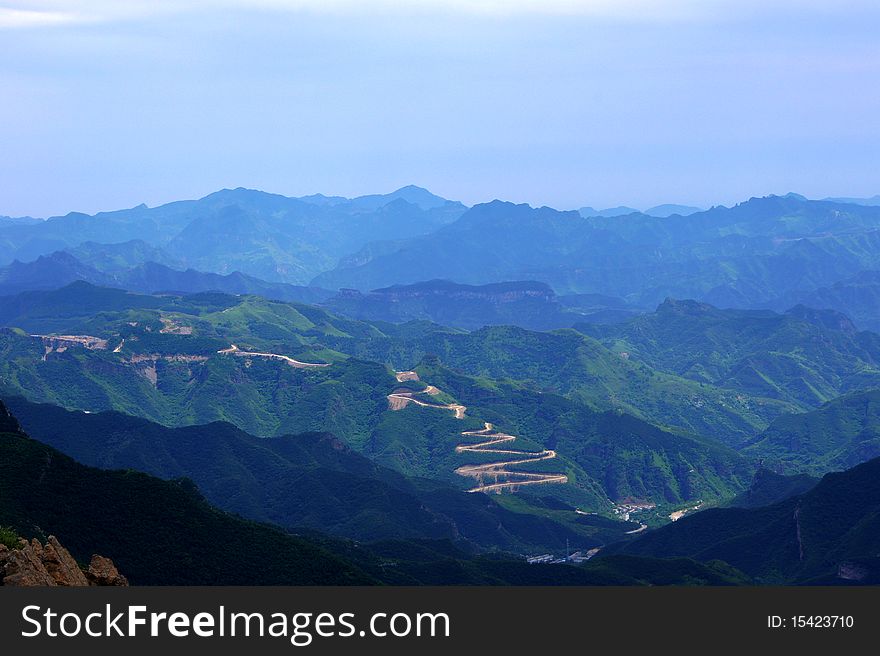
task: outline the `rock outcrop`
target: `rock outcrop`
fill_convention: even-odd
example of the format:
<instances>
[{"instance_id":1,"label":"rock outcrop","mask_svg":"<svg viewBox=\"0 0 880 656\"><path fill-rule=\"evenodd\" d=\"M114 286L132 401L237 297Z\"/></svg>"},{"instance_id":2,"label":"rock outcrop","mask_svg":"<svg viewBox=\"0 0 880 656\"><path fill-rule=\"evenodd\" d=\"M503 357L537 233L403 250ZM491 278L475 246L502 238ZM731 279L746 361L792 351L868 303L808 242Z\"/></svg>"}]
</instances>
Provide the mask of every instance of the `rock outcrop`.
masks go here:
<instances>
[{"instance_id":1,"label":"rock outcrop","mask_svg":"<svg viewBox=\"0 0 880 656\"><path fill-rule=\"evenodd\" d=\"M92 556L90 564L86 574L89 584L95 586L129 586L127 579L119 573L113 561L107 558L96 554Z\"/></svg>"},{"instance_id":2,"label":"rock outcrop","mask_svg":"<svg viewBox=\"0 0 880 656\"><path fill-rule=\"evenodd\" d=\"M84 572L66 548L64 548L54 536L49 536L47 543L43 545L35 539L28 541L21 539L18 548L10 549L0 543L0 584L10 586L47 586L51 587L128 586L128 580L120 574L111 560L98 555L93 555L89 568Z\"/></svg>"}]
</instances>

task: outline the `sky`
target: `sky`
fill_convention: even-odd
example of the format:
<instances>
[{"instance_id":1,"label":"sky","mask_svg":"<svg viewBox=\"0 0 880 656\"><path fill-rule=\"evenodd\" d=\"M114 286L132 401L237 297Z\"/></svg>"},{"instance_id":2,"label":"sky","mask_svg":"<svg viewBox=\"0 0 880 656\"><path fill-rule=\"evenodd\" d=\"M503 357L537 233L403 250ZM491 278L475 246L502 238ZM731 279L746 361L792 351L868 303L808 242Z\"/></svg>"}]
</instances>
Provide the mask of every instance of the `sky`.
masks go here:
<instances>
[{"instance_id":1,"label":"sky","mask_svg":"<svg viewBox=\"0 0 880 656\"><path fill-rule=\"evenodd\" d=\"M407 0L50 0L0 1L0 215L44 217L73 211L94 212L203 196L218 189L242 186L295 196L315 193L354 196L416 184L469 205L497 198L564 209L626 205L642 209L668 201L701 206L730 205L754 196L795 191L813 198L880 194L880 4L874 0Z\"/></svg>"}]
</instances>

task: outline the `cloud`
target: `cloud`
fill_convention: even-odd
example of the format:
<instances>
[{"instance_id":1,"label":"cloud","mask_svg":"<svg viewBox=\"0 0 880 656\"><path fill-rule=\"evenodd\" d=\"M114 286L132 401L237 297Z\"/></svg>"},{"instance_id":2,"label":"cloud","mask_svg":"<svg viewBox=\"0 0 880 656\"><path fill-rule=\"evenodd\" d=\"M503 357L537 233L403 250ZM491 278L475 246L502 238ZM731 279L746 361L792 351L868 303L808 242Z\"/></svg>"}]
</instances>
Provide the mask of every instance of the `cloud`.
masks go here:
<instances>
[{"instance_id":1,"label":"cloud","mask_svg":"<svg viewBox=\"0 0 880 656\"><path fill-rule=\"evenodd\" d=\"M5 28L9 29L39 27L63 24L76 21L76 15L71 13L55 11L21 9L0 7L0 29Z\"/></svg>"},{"instance_id":2,"label":"cloud","mask_svg":"<svg viewBox=\"0 0 880 656\"><path fill-rule=\"evenodd\" d=\"M116 0L80 0L76 3L58 0L13 0L4 2L0 0L0 29L21 29L52 28L60 26L75 24L102 23L141 19L178 10L191 10L201 6L208 7L214 0L207 0L203 3L181 1L177 5L169 0L132 0L123 2Z\"/></svg>"},{"instance_id":3,"label":"cloud","mask_svg":"<svg viewBox=\"0 0 880 656\"><path fill-rule=\"evenodd\" d=\"M439 12L449 14L465 14L489 16L509 16L525 14L563 15L633 15L646 12L659 13L675 12L676 6L697 5L693 0L667 0L663 3L656 0L368 0L256 0L250 3L244 3L228 0L224 4L234 5L248 4L280 10L294 10L337 13L351 12L393 11L402 13L421 12Z\"/></svg>"},{"instance_id":4,"label":"cloud","mask_svg":"<svg viewBox=\"0 0 880 656\"><path fill-rule=\"evenodd\" d=\"M0 0L0 28L39 28L75 23L113 22L148 19L152 17L186 13L195 15L228 11L252 12L256 11L305 12L315 14L366 16L380 14L436 14L496 18L534 15L615 19L642 22L646 21L711 20L768 13L785 13L791 16L807 13L839 13L851 10L877 11L876 0L839 0L832 5L825 0L637 0L124 0L79 0L73 3L68 0Z\"/></svg>"}]
</instances>

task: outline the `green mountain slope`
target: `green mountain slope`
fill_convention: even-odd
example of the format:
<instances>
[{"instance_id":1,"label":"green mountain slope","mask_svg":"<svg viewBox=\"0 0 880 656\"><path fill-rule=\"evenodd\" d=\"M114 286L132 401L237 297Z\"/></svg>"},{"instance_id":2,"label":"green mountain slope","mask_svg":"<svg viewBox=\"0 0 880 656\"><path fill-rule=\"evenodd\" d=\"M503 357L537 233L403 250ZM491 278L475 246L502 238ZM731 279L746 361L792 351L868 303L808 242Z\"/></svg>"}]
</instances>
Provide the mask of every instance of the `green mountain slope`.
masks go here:
<instances>
[{"instance_id":1,"label":"green mountain slope","mask_svg":"<svg viewBox=\"0 0 880 656\"><path fill-rule=\"evenodd\" d=\"M436 354L448 366L475 376L522 381L538 390L558 393L584 403L597 410L621 410L657 424L713 436L735 445L755 435L780 413L796 411L798 407L790 403L717 386L653 368L623 348L607 345L573 330L542 333L506 326L485 328L468 334L426 330L416 334L361 343L330 337L325 341L338 350L348 350L359 357L394 363L395 367L408 368L428 354Z\"/></svg>"},{"instance_id":2,"label":"green mountain slope","mask_svg":"<svg viewBox=\"0 0 880 656\"><path fill-rule=\"evenodd\" d=\"M577 332L543 333L500 327L465 334L422 323L395 327L343 319L313 307L209 294L180 297L140 296L78 284L56 292L21 294L0 319L29 327L105 336L106 348L91 348L9 330L0 333L0 383L5 394L92 412L112 409L175 427L225 420L254 435L269 436L312 431L330 432L378 462L408 475L439 479L460 488L468 485L454 470L467 462L479 463L479 454L457 455L462 430L478 430L488 420L503 430L516 430L524 450L556 449L556 435L571 435L558 450L572 485L553 490L571 505L608 511L612 502L631 496L667 503L727 498L742 490L751 473L743 460L713 442L654 429L617 412L632 411L666 424L716 428L726 422L745 432L761 422L745 404L729 404L714 390L631 363ZM449 378L452 389L443 387L451 371L426 371L427 382L470 404L484 388L502 390L498 409L482 408L463 423L448 413L411 407L401 412L389 412L387 395L398 385L387 365L345 356L354 355L409 367L427 352L442 353L444 363L480 376ZM245 351L273 353L307 362L333 362L328 368L302 368L268 357L236 357ZM579 423L589 427L591 453L577 437ZM527 377L526 385L495 385L494 379ZM534 463L535 471L556 472L554 461ZM543 417L541 422L517 423L523 413ZM217 353L232 343L240 348L236 353ZM708 408L700 400L714 394L716 402ZM616 452L604 462L599 450Z\"/></svg>"},{"instance_id":3,"label":"green mountain slope","mask_svg":"<svg viewBox=\"0 0 880 656\"><path fill-rule=\"evenodd\" d=\"M749 488L730 501L728 505L741 508L754 508L773 504L804 493L816 485L820 479L805 474L783 475L762 468L757 471Z\"/></svg>"},{"instance_id":4,"label":"green mountain slope","mask_svg":"<svg viewBox=\"0 0 880 656\"><path fill-rule=\"evenodd\" d=\"M752 457L763 459L769 466L780 467L786 470L820 475L830 471L845 469L880 455L880 391L874 390L849 394L833 400L814 411L793 415L785 415L774 420L766 430L744 449L744 453Z\"/></svg>"},{"instance_id":5,"label":"green mountain slope","mask_svg":"<svg viewBox=\"0 0 880 656\"><path fill-rule=\"evenodd\" d=\"M229 585L302 584L366 584L376 581L357 568L308 541L285 534L279 530L234 517L211 508L189 482L165 482L140 473L91 469L15 430L17 425L0 403L0 524L14 527L21 535L56 534L62 538L66 547L81 561L96 552L110 557L134 584Z\"/></svg>"},{"instance_id":6,"label":"green mountain slope","mask_svg":"<svg viewBox=\"0 0 880 656\"><path fill-rule=\"evenodd\" d=\"M219 423L173 429L115 412L89 414L68 411L51 405L30 403L20 398L7 398L7 404L33 438L54 447L84 463L107 469L134 469L166 479L190 478L213 505L251 519L269 522L287 529L309 529L360 540L399 539L455 539L483 549L533 550L562 548L567 542L585 549L622 538L633 525L608 521L578 522L574 512L516 513L494 502L432 481L406 479L397 472L377 466L329 434L319 433L265 439L252 437L229 424Z\"/></svg>"},{"instance_id":7,"label":"green mountain slope","mask_svg":"<svg viewBox=\"0 0 880 656\"><path fill-rule=\"evenodd\" d=\"M581 400L597 410L620 409L658 424L716 436L736 445L756 435L780 414L805 409L810 397L833 394L839 386L861 387L870 385L874 374L872 333L852 335L820 327L791 315L777 321L795 328L777 336L759 320L759 334L746 345L762 349L771 339L791 345L806 340L809 347L786 357L772 353L743 359L734 376L716 372L715 384L687 365L673 371L677 358L692 362L734 345L736 316L727 316L727 334L706 337L684 316L658 336L645 333L635 321L616 327L581 327L606 343L574 331L543 333L502 326L467 333L418 321L399 325L346 319L312 306L212 294L182 296L146 296L90 286L80 282L53 292L27 292L7 299L0 311L0 322L36 333L90 334L108 339L111 347L119 345L122 357L173 355L208 357L234 343L244 350L278 353L309 362L334 362L349 356L381 362L398 369L409 369L427 354L438 354L446 364L476 376L516 379ZM704 341L689 349L667 349L674 357L659 352L660 337L679 341L693 331ZM276 430L250 424L243 427L252 433L273 434ZM844 376L833 368L862 366L861 373ZM829 354L821 346L827 335L837 351ZM623 339L629 329L635 331L631 344ZM203 422L225 417L217 415L198 419ZM181 329L169 332L169 321Z\"/></svg>"},{"instance_id":8,"label":"green mountain slope","mask_svg":"<svg viewBox=\"0 0 880 656\"><path fill-rule=\"evenodd\" d=\"M209 507L188 480L163 481L132 471L105 471L81 465L67 456L24 435L4 406L0 403L0 526L8 526L21 535L44 538L49 534L59 535L75 557L83 561L96 551L110 556L134 585L362 585L382 582L400 585L650 585L691 584L735 585L749 582L744 575L729 568L680 559L669 561L651 558L609 558L577 567L568 565L531 566L505 556L487 558L468 554L445 541L416 540L379 542L366 546L314 536L306 538L292 536L270 526L244 520Z\"/></svg>"},{"instance_id":9,"label":"green mountain slope","mask_svg":"<svg viewBox=\"0 0 880 656\"><path fill-rule=\"evenodd\" d=\"M615 502L630 498L649 499L659 504L674 504L697 499L708 501L732 496L744 488L752 473L751 465L732 450L714 441L659 429L637 418L617 412L595 412L580 403L552 393L539 393L519 385L464 376L442 366L436 358L428 358L416 368L422 380L429 381L468 407L468 416L493 423L498 429L520 436L524 445L535 444L530 450L546 448L557 450L560 459L540 463L545 471L558 471L562 465L569 476L570 485L542 487L541 493L566 495L566 488L581 488L585 493L600 494ZM395 453L413 454L416 460L427 461L437 467L450 467L449 448L435 452L431 438L421 444L408 437L417 433L400 429L400 423L378 426L371 448L382 458L386 442L398 443ZM429 409L411 407L389 416L389 421L425 421L425 415L438 413ZM444 435L456 428L447 414Z\"/></svg>"},{"instance_id":10,"label":"green mountain slope","mask_svg":"<svg viewBox=\"0 0 880 656\"><path fill-rule=\"evenodd\" d=\"M766 583L826 583L846 581L880 582L880 464L880 459L874 459L844 472L828 474L809 491L776 504L757 508L712 509L703 511L651 532L631 543L613 550L635 555L692 558L702 561L720 559Z\"/></svg>"},{"instance_id":11,"label":"green mountain slope","mask_svg":"<svg viewBox=\"0 0 880 656\"><path fill-rule=\"evenodd\" d=\"M815 407L847 391L880 386L880 335L856 331L846 318L801 307L783 315L765 311L720 310L707 304L667 299L656 311L614 326L579 326L581 330L599 339L608 347L655 368L696 382L734 391L741 394L778 400L804 410Z\"/></svg>"},{"instance_id":12,"label":"green mountain slope","mask_svg":"<svg viewBox=\"0 0 880 656\"><path fill-rule=\"evenodd\" d=\"M849 316L862 329L880 333L880 271L866 270L848 278L834 282L834 284L807 291L795 291L768 302L767 306L780 311L799 304L815 308L831 309Z\"/></svg>"},{"instance_id":13,"label":"green mountain slope","mask_svg":"<svg viewBox=\"0 0 880 656\"><path fill-rule=\"evenodd\" d=\"M224 420L255 434L266 436L313 431L331 432L374 459L405 474L444 479L460 487L466 483L452 472L464 462L454 453L463 431L482 428L482 421L491 421L502 428L519 428L514 418L525 411L547 418L541 423L523 426L523 447L553 448L553 433L579 435L578 422L593 426L592 432L627 436L644 431L692 446L697 441L664 433L637 422L638 430L623 428L630 419L615 413L598 415L576 401L525 390L514 399L515 386L501 388L508 397L501 411L474 414L469 423L455 420L450 413L413 408L397 413L388 411L387 395L398 385L385 365L350 359L319 369L301 369L273 359L216 354L184 356L170 349L172 344L189 348L200 342L198 336L149 334L168 356L151 356L74 347L45 355L44 341L10 331L0 334L1 370L4 393L89 411L117 410L173 426ZM633 458L646 458L646 471L619 460L600 465L600 458L593 458L586 475L573 470L571 476L584 482L572 503L607 509L607 497L616 500L630 495L654 497L672 502L697 498L687 472L703 466L703 456L668 462L661 456L654 466L653 447L642 451L642 445L635 447ZM720 467L721 480L696 486L710 497L732 496L744 485L741 462L728 453L716 462L738 463L730 468ZM447 390L445 373L429 371L426 379L466 403L482 388L493 386L492 381L462 378ZM584 443L573 438L559 452L573 461L568 452L581 451ZM608 468L629 470L622 485ZM663 475L640 476L655 467ZM148 332L132 343L142 347ZM708 449L720 455L720 445ZM598 427L599 417L608 426Z\"/></svg>"},{"instance_id":14,"label":"green mountain slope","mask_svg":"<svg viewBox=\"0 0 880 656\"><path fill-rule=\"evenodd\" d=\"M359 448L368 438L370 425L387 406L386 394L393 388L394 378L383 365L353 360L316 370L295 368L277 360L216 354L216 344L212 356L182 352L141 356L73 347L49 353L43 361L44 348L42 340L10 331L0 332L0 380L4 394L19 394L30 399L88 411L116 410L173 426L228 421L249 432L263 436L326 430L345 437L346 441Z\"/></svg>"}]
</instances>

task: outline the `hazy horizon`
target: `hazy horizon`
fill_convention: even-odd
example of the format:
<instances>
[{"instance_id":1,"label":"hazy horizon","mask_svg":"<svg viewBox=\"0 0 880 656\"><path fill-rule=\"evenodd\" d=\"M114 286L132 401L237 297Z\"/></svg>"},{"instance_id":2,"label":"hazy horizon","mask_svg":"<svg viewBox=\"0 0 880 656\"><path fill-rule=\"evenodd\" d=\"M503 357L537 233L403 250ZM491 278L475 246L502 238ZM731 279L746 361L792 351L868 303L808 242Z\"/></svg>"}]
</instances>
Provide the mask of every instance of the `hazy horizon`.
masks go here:
<instances>
[{"instance_id":1,"label":"hazy horizon","mask_svg":"<svg viewBox=\"0 0 880 656\"><path fill-rule=\"evenodd\" d=\"M834 196L870 197L880 192L874 172L880 168L880 6L863 0L836 3L831 10L812 0L751 1L552 0L371 2L299 0L144 2L31 0L0 3L0 78L4 102L0 106L0 215L46 217L76 211L89 213L200 197L219 189L243 186L293 196L320 193L353 197L415 184L470 205L495 198L565 209L626 205L642 209L667 202L706 207L792 191L814 198Z\"/></svg>"},{"instance_id":2,"label":"hazy horizon","mask_svg":"<svg viewBox=\"0 0 880 656\"><path fill-rule=\"evenodd\" d=\"M132 209L145 204L149 209L180 201L195 201L214 193L238 189L244 187L225 187L197 197L177 198L153 204L143 202L132 205L100 209L92 212L84 212L74 209L64 213L42 216L5 214L0 210L0 216L15 218L47 219L74 213L94 215L104 213ZM636 206L625 202L610 207L583 205L576 207L556 207L545 205L561 211L575 211L589 207L597 211L627 207L643 212L653 208L668 205L678 205L687 206L688 204L670 200L670 201L647 206ZM406 187L418 187L450 201L461 201L456 198L451 198L430 188L415 183L412 183L390 190L378 190L364 195L383 195L395 193ZM321 195L328 197L339 196L343 195L318 191L297 196L290 196L274 190L250 188L244 188L253 191L257 191L273 195L283 195L294 198ZM492 198L472 204L464 203L470 207L495 201L523 203L535 208L543 205L524 201L514 201L502 198ZM749 200L751 197L740 199L730 204L716 203L700 207L699 210L704 211L716 206L726 206L730 207ZM874 197L880 197L880 194L862 197L842 196L833 198L850 198L862 200L870 200ZM790 193L801 195L796 190L783 193L769 193L765 196L783 196ZM810 200L828 200L830 197L820 198L814 198L806 197Z\"/></svg>"}]
</instances>

